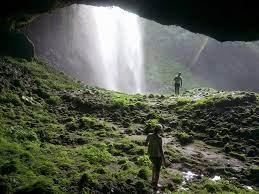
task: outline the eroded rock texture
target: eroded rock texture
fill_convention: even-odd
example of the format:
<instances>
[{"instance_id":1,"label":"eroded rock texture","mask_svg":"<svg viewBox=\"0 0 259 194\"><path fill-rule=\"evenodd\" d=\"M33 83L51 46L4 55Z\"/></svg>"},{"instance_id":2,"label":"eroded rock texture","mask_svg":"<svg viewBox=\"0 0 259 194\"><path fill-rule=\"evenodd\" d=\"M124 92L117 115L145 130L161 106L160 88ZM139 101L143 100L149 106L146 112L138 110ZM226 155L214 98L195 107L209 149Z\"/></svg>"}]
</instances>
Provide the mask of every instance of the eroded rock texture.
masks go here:
<instances>
[{"instance_id":1,"label":"eroded rock texture","mask_svg":"<svg viewBox=\"0 0 259 194\"><path fill-rule=\"evenodd\" d=\"M31 18L36 16L41 13L76 3L80 3L99 6L110 6L115 5L127 10L134 12L141 16L158 22L163 24L172 25L179 25L193 32L201 33L209 36L221 41L232 41L237 40L246 41L257 40L259 37L259 26L257 22L259 18L259 14L257 10L256 1L236 1L232 3L224 1L190 1L184 0L180 1L172 0L159 1L155 0L79 0L48 0L44 1L32 0L25 1L15 0L10 1L6 1L5 6L1 6L0 11L1 20L0 21L1 25L5 24L10 27L18 27L26 24Z\"/></svg>"}]
</instances>

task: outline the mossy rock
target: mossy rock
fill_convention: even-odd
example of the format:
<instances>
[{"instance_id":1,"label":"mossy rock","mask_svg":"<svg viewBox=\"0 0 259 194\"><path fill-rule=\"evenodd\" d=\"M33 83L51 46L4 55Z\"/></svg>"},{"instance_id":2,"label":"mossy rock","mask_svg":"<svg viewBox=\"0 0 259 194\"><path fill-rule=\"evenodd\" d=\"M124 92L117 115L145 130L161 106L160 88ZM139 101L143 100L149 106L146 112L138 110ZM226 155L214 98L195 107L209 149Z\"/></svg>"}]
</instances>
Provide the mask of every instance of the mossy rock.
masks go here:
<instances>
[{"instance_id":1,"label":"mossy rock","mask_svg":"<svg viewBox=\"0 0 259 194\"><path fill-rule=\"evenodd\" d=\"M14 193L17 194L37 194L35 193L40 194L55 194L56 192L53 188L51 183L46 181L38 181L32 184L19 189Z\"/></svg>"},{"instance_id":2,"label":"mossy rock","mask_svg":"<svg viewBox=\"0 0 259 194\"><path fill-rule=\"evenodd\" d=\"M219 140L209 139L207 140L205 140L205 142L206 144L218 147L224 147L225 145L225 143Z\"/></svg>"},{"instance_id":3,"label":"mossy rock","mask_svg":"<svg viewBox=\"0 0 259 194\"><path fill-rule=\"evenodd\" d=\"M44 99L48 99L50 96L46 90L42 88L38 88L32 91L40 97Z\"/></svg>"},{"instance_id":4,"label":"mossy rock","mask_svg":"<svg viewBox=\"0 0 259 194\"><path fill-rule=\"evenodd\" d=\"M234 152L230 152L229 155L234 157L242 161L246 161L246 157L245 154L242 154Z\"/></svg>"},{"instance_id":5,"label":"mossy rock","mask_svg":"<svg viewBox=\"0 0 259 194\"><path fill-rule=\"evenodd\" d=\"M6 178L2 178L0 175L0 194L10 194L11 192L10 193L11 189L10 186L8 184L8 180L7 182Z\"/></svg>"},{"instance_id":6,"label":"mossy rock","mask_svg":"<svg viewBox=\"0 0 259 194\"><path fill-rule=\"evenodd\" d=\"M232 145L231 147L228 143L224 146L224 149L225 153L230 153L232 149Z\"/></svg>"},{"instance_id":7,"label":"mossy rock","mask_svg":"<svg viewBox=\"0 0 259 194\"><path fill-rule=\"evenodd\" d=\"M96 182L94 178L88 173L84 173L81 177L78 183L79 190L81 191L85 188L89 188L91 189L95 187L96 186Z\"/></svg>"},{"instance_id":8,"label":"mossy rock","mask_svg":"<svg viewBox=\"0 0 259 194\"><path fill-rule=\"evenodd\" d=\"M178 132L176 135L177 138L181 145L186 145L192 143L194 140L193 136L184 132Z\"/></svg>"},{"instance_id":9,"label":"mossy rock","mask_svg":"<svg viewBox=\"0 0 259 194\"><path fill-rule=\"evenodd\" d=\"M2 94L1 94L0 98L0 102L1 104L10 103L17 106L21 105L22 103L18 95L14 93L10 92Z\"/></svg>"},{"instance_id":10,"label":"mossy rock","mask_svg":"<svg viewBox=\"0 0 259 194\"><path fill-rule=\"evenodd\" d=\"M100 167L94 170L94 172L98 174L107 174L107 169L103 168L104 167Z\"/></svg>"},{"instance_id":11,"label":"mossy rock","mask_svg":"<svg viewBox=\"0 0 259 194\"><path fill-rule=\"evenodd\" d=\"M48 97L50 98L48 100L47 98L47 103L49 103L51 105L57 105L61 104L62 101L60 97L58 96L53 95Z\"/></svg>"},{"instance_id":12,"label":"mossy rock","mask_svg":"<svg viewBox=\"0 0 259 194\"><path fill-rule=\"evenodd\" d=\"M142 181L137 181L135 184L135 188L138 194L139 193L144 194L148 194L150 189L148 188L146 183Z\"/></svg>"},{"instance_id":13,"label":"mossy rock","mask_svg":"<svg viewBox=\"0 0 259 194\"><path fill-rule=\"evenodd\" d=\"M4 163L5 164L0 165L0 174L5 175L6 175L16 172L17 168L16 165L17 165L15 161L8 161Z\"/></svg>"},{"instance_id":14,"label":"mossy rock","mask_svg":"<svg viewBox=\"0 0 259 194\"><path fill-rule=\"evenodd\" d=\"M139 170L138 175L139 178L146 180L148 179L149 173L147 169L143 168Z\"/></svg>"},{"instance_id":15,"label":"mossy rock","mask_svg":"<svg viewBox=\"0 0 259 194\"><path fill-rule=\"evenodd\" d=\"M249 177L253 180L258 183L259 181L259 166L254 166L250 168L249 171Z\"/></svg>"}]
</instances>

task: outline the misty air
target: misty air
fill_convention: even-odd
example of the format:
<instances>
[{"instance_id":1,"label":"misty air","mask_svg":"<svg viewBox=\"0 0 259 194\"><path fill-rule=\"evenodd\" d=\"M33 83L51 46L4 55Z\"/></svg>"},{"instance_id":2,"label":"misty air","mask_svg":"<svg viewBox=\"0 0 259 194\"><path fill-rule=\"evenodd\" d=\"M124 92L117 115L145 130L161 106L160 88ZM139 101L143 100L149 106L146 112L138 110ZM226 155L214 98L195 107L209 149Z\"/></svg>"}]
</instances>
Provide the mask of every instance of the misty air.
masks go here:
<instances>
[{"instance_id":1,"label":"misty air","mask_svg":"<svg viewBox=\"0 0 259 194\"><path fill-rule=\"evenodd\" d=\"M259 40L257 24L259 17L255 12L235 13L230 12L228 8L196 3L143 1L139 2L125 1L67 1L58 0L21 2L14 0L1 9L0 20L0 189L0 194L95 193L136 193L140 194L163 193L259 193ZM236 3L236 10L240 10L242 6Z\"/></svg>"}]
</instances>

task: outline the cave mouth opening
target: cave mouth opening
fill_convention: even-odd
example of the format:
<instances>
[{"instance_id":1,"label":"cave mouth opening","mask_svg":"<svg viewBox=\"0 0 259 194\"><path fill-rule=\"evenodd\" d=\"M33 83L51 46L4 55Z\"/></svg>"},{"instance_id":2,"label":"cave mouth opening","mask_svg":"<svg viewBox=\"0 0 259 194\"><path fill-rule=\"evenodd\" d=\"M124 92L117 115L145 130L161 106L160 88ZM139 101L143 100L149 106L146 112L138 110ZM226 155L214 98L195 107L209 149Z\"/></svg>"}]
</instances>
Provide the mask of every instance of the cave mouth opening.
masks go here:
<instances>
[{"instance_id":1,"label":"cave mouth opening","mask_svg":"<svg viewBox=\"0 0 259 194\"><path fill-rule=\"evenodd\" d=\"M98 7L82 5L74 5L69 7L59 10L48 16L42 17L38 20L41 24L37 27L29 30L35 42L34 32L34 30L45 31L36 38L36 44L37 54L42 56L63 69L69 74L71 74L88 84L111 90L129 93L144 93L144 72L143 63L144 65L142 38L142 34L138 16L123 10L118 7ZM46 21L46 25L41 23Z\"/></svg>"},{"instance_id":2,"label":"cave mouth opening","mask_svg":"<svg viewBox=\"0 0 259 194\"><path fill-rule=\"evenodd\" d=\"M61 70L70 75L90 85L127 93L166 93L174 91L172 81L175 74L182 72L184 80L183 90L199 87L212 87L217 89L232 90L240 90L259 91L258 85L259 79L259 67L257 62L259 58L259 46L258 42L243 43L244 42L229 42L221 43L211 38L199 34L195 34L176 26L167 26L145 19L116 7L97 7L85 5L73 5L60 9L47 14L43 14L24 29L29 38L34 42L37 56L46 60L55 65Z\"/></svg>"}]
</instances>

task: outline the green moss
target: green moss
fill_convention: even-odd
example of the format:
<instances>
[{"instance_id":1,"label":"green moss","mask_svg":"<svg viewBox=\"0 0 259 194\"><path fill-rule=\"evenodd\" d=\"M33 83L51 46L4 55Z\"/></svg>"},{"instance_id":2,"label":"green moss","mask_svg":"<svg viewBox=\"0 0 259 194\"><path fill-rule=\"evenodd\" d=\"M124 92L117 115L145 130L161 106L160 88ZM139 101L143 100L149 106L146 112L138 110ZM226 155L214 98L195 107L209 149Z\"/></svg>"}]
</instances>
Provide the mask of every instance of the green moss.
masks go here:
<instances>
[{"instance_id":1,"label":"green moss","mask_svg":"<svg viewBox=\"0 0 259 194\"><path fill-rule=\"evenodd\" d=\"M253 191L247 191L239 186L235 184L225 180L215 181L210 180L205 178L200 181L199 181L196 183L191 184L190 187L191 192L197 193L195 192L204 193L243 193L256 193Z\"/></svg>"},{"instance_id":2,"label":"green moss","mask_svg":"<svg viewBox=\"0 0 259 194\"><path fill-rule=\"evenodd\" d=\"M193 142L193 138L192 135L190 135L185 132L178 132L176 135L176 136L181 144L184 145L185 145L189 144Z\"/></svg>"},{"instance_id":3,"label":"green moss","mask_svg":"<svg viewBox=\"0 0 259 194\"><path fill-rule=\"evenodd\" d=\"M159 120L157 119L152 119L148 121L147 125L151 126L149 127L155 127L158 123L159 125Z\"/></svg>"},{"instance_id":4,"label":"green moss","mask_svg":"<svg viewBox=\"0 0 259 194\"><path fill-rule=\"evenodd\" d=\"M177 184L181 184L183 181L184 180L182 175L178 173L174 173L172 177L172 181Z\"/></svg>"},{"instance_id":5,"label":"green moss","mask_svg":"<svg viewBox=\"0 0 259 194\"><path fill-rule=\"evenodd\" d=\"M85 146L77 148L77 152L82 155L85 159L85 160L91 164L95 164L96 165L98 164L103 165L108 164L115 161L116 159L109 153L105 147L99 148L92 146Z\"/></svg>"},{"instance_id":6,"label":"green moss","mask_svg":"<svg viewBox=\"0 0 259 194\"><path fill-rule=\"evenodd\" d=\"M192 99L191 98L181 97L177 99L177 105L181 106L184 105L188 104L192 102Z\"/></svg>"},{"instance_id":7,"label":"green moss","mask_svg":"<svg viewBox=\"0 0 259 194\"><path fill-rule=\"evenodd\" d=\"M6 93L1 94L0 99L0 103L3 104L7 103L7 104L9 103L17 106L22 104L22 103L18 95L14 93L8 92Z\"/></svg>"},{"instance_id":8,"label":"green moss","mask_svg":"<svg viewBox=\"0 0 259 194\"><path fill-rule=\"evenodd\" d=\"M143 166L144 168L144 166L149 167L151 166L151 162L148 156L146 155L138 157L137 162L137 163L139 166Z\"/></svg>"},{"instance_id":9,"label":"green moss","mask_svg":"<svg viewBox=\"0 0 259 194\"><path fill-rule=\"evenodd\" d=\"M129 95L121 93L115 93L113 94L112 95L112 101L113 105L118 107L123 106L133 105L137 104L135 105L142 107L140 106L144 106L146 105L138 101L142 98L141 97L140 95Z\"/></svg>"},{"instance_id":10,"label":"green moss","mask_svg":"<svg viewBox=\"0 0 259 194\"><path fill-rule=\"evenodd\" d=\"M49 180L43 179L44 180L39 180L33 183L31 183L27 185L17 189L19 190L15 192L18 194L34 194L32 193L45 194L43 193L53 194L59 192L59 191L54 189L52 185L54 184Z\"/></svg>"},{"instance_id":11,"label":"green moss","mask_svg":"<svg viewBox=\"0 0 259 194\"><path fill-rule=\"evenodd\" d=\"M60 97L58 96L49 96L49 99L47 99L47 103L51 104L52 105L57 105L61 104L62 101Z\"/></svg>"},{"instance_id":12,"label":"green moss","mask_svg":"<svg viewBox=\"0 0 259 194\"><path fill-rule=\"evenodd\" d=\"M258 181L259 181L259 166L253 165L255 166L251 166L249 170L249 175L253 180Z\"/></svg>"},{"instance_id":13,"label":"green moss","mask_svg":"<svg viewBox=\"0 0 259 194\"><path fill-rule=\"evenodd\" d=\"M167 143L164 147L166 160L170 163L162 169L162 184L171 191L176 190L182 179L182 175L170 171L175 163L185 164L184 168L207 169L206 163L196 156L190 157L184 154L179 147L175 148L172 144L176 144L174 136L182 143L190 143L193 139L198 138L208 143L213 142L217 145L229 146L229 153L236 153L237 157L246 154L245 159L246 174L239 174L242 180L249 179L253 184L257 183L257 168L248 168L258 160L253 154L258 152L256 139L257 135L256 127L258 103L254 99L253 95L237 93L229 96L227 92L222 94L205 90L194 90L185 93L182 97L153 95L149 99L147 96L122 94L82 85L52 68L47 64L36 59L30 62L21 59L5 58L0 58L1 67L0 71L8 72L9 77L2 74L5 82L1 82L0 113L0 188L4 187L9 189L11 193L18 191L29 192L33 191L60 193L91 193L95 192L106 193L112 190L116 193L148 193L150 189L149 181L151 174L151 163L147 155L147 149L144 145L146 139L142 135L153 131L153 127L160 122L166 127L163 135L172 139L172 142ZM243 192L239 185L235 185L224 182L220 185L215 185L208 180L187 184L188 188L195 193L204 192ZM207 97L193 101L192 97L198 93L207 93ZM138 136L128 138L125 132ZM212 162L212 169L218 169ZM240 147L250 148L241 151ZM168 106L173 103L173 107Z\"/></svg>"},{"instance_id":14,"label":"green moss","mask_svg":"<svg viewBox=\"0 0 259 194\"><path fill-rule=\"evenodd\" d=\"M231 152L228 154L242 161L245 161L246 159L246 158L245 154L240 154L235 152Z\"/></svg>"},{"instance_id":15,"label":"green moss","mask_svg":"<svg viewBox=\"0 0 259 194\"><path fill-rule=\"evenodd\" d=\"M65 75L64 74L59 72L55 69L46 63L35 59L34 60L30 62L25 60L16 59L9 57L5 57L6 61L16 65L19 67L26 69L31 75L35 77L35 80L38 80L38 84L39 84L44 88L52 88L57 90L68 89L73 89L81 87L81 85L76 82L73 82L71 78L69 78Z\"/></svg>"},{"instance_id":16,"label":"green moss","mask_svg":"<svg viewBox=\"0 0 259 194\"><path fill-rule=\"evenodd\" d=\"M88 129L99 130L103 129L107 131L108 131L112 130L112 126L109 123L102 120L100 120L94 117L90 117L84 116L80 118L78 122L79 124L79 128L83 129L87 129L90 130Z\"/></svg>"},{"instance_id":17,"label":"green moss","mask_svg":"<svg viewBox=\"0 0 259 194\"><path fill-rule=\"evenodd\" d=\"M138 177L140 177L142 179L147 180L150 175L150 170L146 169L148 168L143 168L141 169L140 169L138 173Z\"/></svg>"},{"instance_id":18,"label":"green moss","mask_svg":"<svg viewBox=\"0 0 259 194\"><path fill-rule=\"evenodd\" d=\"M215 102L213 101L219 98L216 97L205 97L207 98L203 98L196 101L193 105L193 107L200 107L200 108L211 105Z\"/></svg>"}]
</instances>

